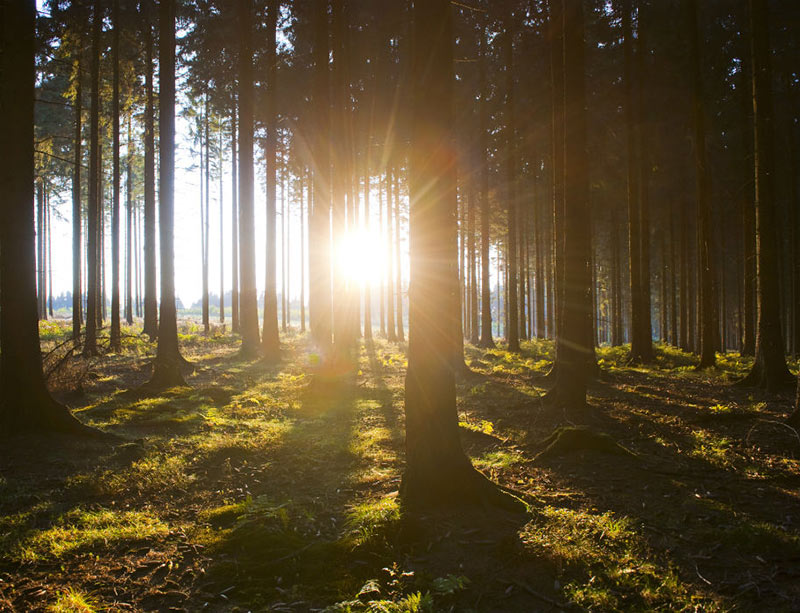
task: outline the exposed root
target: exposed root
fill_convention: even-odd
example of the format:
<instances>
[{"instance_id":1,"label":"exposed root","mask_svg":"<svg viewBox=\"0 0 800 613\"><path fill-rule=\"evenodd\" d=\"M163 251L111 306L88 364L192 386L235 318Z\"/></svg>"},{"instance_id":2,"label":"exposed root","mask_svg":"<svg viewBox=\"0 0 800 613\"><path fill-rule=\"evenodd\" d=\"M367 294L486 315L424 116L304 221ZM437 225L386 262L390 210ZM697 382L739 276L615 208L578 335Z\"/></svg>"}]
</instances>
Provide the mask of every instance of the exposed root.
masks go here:
<instances>
[{"instance_id":1,"label":"exposed root","mask_svg":"<svg viewBox=\"0 0 800 613\"><path fill-rule=\"evenodd\" d=\"M538 446L544 449L534 457L534 460L546 459L578 451L587 450L629 457L638 459L638 455L619 444L609 435L584 426L558 427L551 435L541 442Z\"/></svg>"}]
</instances>

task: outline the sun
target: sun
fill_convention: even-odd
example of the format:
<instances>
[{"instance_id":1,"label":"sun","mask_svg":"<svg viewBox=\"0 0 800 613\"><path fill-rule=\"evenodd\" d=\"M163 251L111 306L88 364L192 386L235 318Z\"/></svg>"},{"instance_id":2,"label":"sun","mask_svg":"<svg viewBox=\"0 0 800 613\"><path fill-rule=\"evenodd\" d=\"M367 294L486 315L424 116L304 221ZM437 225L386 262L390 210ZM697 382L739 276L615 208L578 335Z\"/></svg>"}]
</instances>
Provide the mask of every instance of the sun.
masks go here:
<instances>
[{"instance_id":1,"label":"sun","mask_svg":"<svg viewBox=\"0 0 800 613\"><path fill-rule=\"evenodd\" d=\"M337 241L336 252L336 265L340 274L350 282L354 282L361 286L371 285L376 286L381 283L386 261L385 245L381 240L380 234L363 228L359 228L353 231L348 231Z\"/></svg>"}]
</instances>

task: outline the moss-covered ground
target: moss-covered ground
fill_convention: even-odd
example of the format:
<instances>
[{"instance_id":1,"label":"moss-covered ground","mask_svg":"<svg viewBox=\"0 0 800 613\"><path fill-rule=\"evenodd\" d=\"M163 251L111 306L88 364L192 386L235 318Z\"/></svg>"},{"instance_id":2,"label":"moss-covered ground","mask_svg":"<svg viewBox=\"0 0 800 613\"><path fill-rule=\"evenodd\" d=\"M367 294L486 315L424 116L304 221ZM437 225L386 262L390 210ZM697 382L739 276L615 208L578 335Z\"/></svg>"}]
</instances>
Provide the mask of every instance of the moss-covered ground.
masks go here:
<instances>
[{"instance_id":1,"label":"moss-covered ground","mask_svg":"<svg viewBox=\"0 0 800 613\"><path fill-rule=\"evenodd\" d=\"M53 389L83 421L123 437L114 441L83 440L52 434L27 434L0 442L0 611L539 611L560 610L632 611L800 610L800 437L781 422L790 411L790 396L769 396L729 385L748 368L748 361L733 354L721 355L719 369L696 374L692 356L658 345L655 365L629 367L625 347L598 350L601 374L590 390L590 409L579 414L581 424L632 453L609 453L603 444L564 446L538 456L555 428L576 425L576 413L545 408L542 399L553 348L548 341L526 341L520 354L466 347L469 374L459 378L459 419L464 447L484 474L522 494L531 506L527 517L507 516L479 509L406 516L398 505L397 494L403 463L403 408L404 346L379 340L361 347L358 367L350 373L322 372L306 337L291 332L283 337L284 358L274 366L239 359L237 339L220 331L206 337L194 325L184 323L180 342L195 367L186 386L149 398L128 392L147 380L154 347L129 329L122 352L85 363L67 358L52 378ZM57 346L67 332L51 322L42 332L45 349Z\"/></svg>"}]
</instances>

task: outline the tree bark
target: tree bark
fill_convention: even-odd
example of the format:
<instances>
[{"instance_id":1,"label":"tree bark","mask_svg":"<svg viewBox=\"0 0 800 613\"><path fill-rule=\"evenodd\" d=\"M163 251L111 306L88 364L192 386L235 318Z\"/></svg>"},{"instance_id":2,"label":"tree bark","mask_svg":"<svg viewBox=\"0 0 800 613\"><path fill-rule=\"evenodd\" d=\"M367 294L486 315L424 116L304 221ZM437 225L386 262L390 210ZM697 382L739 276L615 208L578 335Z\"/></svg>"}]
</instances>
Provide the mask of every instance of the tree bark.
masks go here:
<instances>
[{"instance_id":1,"label":"tree bark","mask_svg":"<svg viewBox=\"0 0 800 613\"><path fill-rule=\"evenodd\" d=\"M184 361L180 353L178 343L176 301L174 281L174 186L175 150L175 0L161 0L160 6L159 71L159 203L160 273L160 309L157 351L152 376L146 387L158 390L185 384L180 368Z\"/></svg>"},{"instance_id":2,"label":"tree bark","mask_svg":"<svg viewBox=\"0 0 800 613\"><path fill-rule=\"evenodd\" d=\"M519 501L505 494L474 469L461 447L456 406L455 379L449 357L455 344L454 311L440 306L455 303L454 294L457 290L457 252L451 238L455 231L456 186L452 128L453 78L453 22L449 0L430 0L414 4L414 40L412 56L413 118L410 169L410 243L411 265L408 364L405 388L406 398L406 466L401 485L401 498L405 508L413 510L445 505L454 506L466 503L489 503L513 509L523 506Z\"/></svg>"},{"instance_id":3,"label":"tree bark","mask_svg":"<svg viewBox=\"0 0 800 613\"><path fill-rule=\"evenodd\" d=\"M254 186L253 165L254 96L252 35L253 19L253 0L238 0L238 21L240 44L239 57L239 192L240 275L241 291L240 302L242 343L241 351L242 357L251 358L258 356L260 347L257 306L255 271Z\"/></svg>"},{"instance_id":4,"label":"tree bark","mask_svg":"<svg viewBox=\"0 0 800 613\"><path fill-rule=\"evenodd\" d=\"M75 123L74 130L72 201L72 271L73 275L72 302L72 336L77 342L81 334L82 316L82 292L81 271L82 253L81 222L82 216L81 197L82 155L82 116L83 106L82 81L83 55L82 51L83 41L83 35L78 41L79 49L75 64L75 71L74 76L76 92L74 102Z\"/></svg>"},{"instance_id":5,"label":"tree bark","mask_svg":"<svg viewBox=\"0 0 800 613\"><path fill-rule=\"evenodd\" d=\"M120 182L120 100L119 41L119 0L113 0L112 9L113 32L112 37L112 63L113 67L112 80L112 189L111 242L112 292L111 315L110 346L112 351L120 352L121 348L120 291Z\"/></svg>"},{"instance_id":6,"label":"tree bark","mask_svg":"<svg viewBox=\"0 0 800 613\"><path fill-rule=\"evenodd\" d=\"M491 282L490 271L490 214L488 162L487 158L488 146L488 119L486 51L487 41L486 25L481 28L479 48L479 85L480 97L478 147L479 183L481 249L481 334L479 346L483 348L494 348L495 344L492 335Z\"/></svg>"},{"instance_id":7,"label":"tree bark","mask_svg":"<svg viewBox=\"0 0 800 613\"><path fill-rule=\"evenodd\" d=\"M276 232L276 207L277 117L275 93L277 75L276 56L276 36L278 0L269 0L267 7L266 32L266 81L267 91L265 103L265 128L266 132L265 147L266 169L266 277L262 338L262 348L266 361L275 362L280 359L280 346L277 315L277 304L276 287L277 283Z\"/></svg>"},{"instance_id":8,"label":"tree bark","mask_svg":"<svg viewBox=\"0 0 800 613\"><path fill-rule=\"evenodd\" d=\"M155 188L155 104L153 86L153 47L152 18L153 4L152 0L146 0L144 17L145 51L145 118L144 143L144 310L143 333L148 335L154 341L158 334L157 272L156 253L156 211Z\"/></svg>"},{"instance_id":9,"label":"tree bark","mask_svg":"<svg viewBox=\"0 0 800 613\"><path fill-rule=\"evenodd\" d=\"M3 76L3 85L0 89L0 184L3 201L0 211L0 434L27 428L40 429L46 428L79 433L97 433L74 418L65 407L55 402L48 392L43 374L37 313L34 208L34 142L35 56L36 41L35 22L36 8L33 0L5 3L0 24L0 72Z\"/></svg>"},{"instance_id":10,"label":"tree bark","mask_svg":"<svg viewBox=\"0 0 800 613\"><path fill-rule=\"evenodd\" d=\"M774 135L773 131L771 67L767 0L750 0L751 49L753 88L755 199L757 328L754 364L750 372L740 383L775 391L786 385L791 379L786 363L780 317L779 272L778 266L779 244L777 237L778 226L774 184Z\"/></svg>"}]
</instances>

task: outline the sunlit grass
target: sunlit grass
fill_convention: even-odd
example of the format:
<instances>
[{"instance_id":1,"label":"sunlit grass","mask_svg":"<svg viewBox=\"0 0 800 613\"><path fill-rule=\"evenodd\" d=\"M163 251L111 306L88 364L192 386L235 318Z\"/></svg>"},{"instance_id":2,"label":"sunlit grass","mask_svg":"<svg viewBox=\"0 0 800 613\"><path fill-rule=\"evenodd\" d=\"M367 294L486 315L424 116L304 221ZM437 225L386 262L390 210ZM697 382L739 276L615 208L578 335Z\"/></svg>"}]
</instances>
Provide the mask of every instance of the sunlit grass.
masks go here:
<instances>
[{"instance_id":1,"label":"sunlit grass","mask_svg":"<svg viewBox=\"0 0 800 613\"><path fill-rule=\"evenodd\" d=\"M169 527L153 515L143 511L117 511L109 509L90 510L74 509L57 518L52 527L40 531L34 530L19 544L16 557L23 563L31 563L48 559L58 559L72 553L100 546L105 547L113 546L121 542L141 540L153 537L162 537L168 534Z\"/></svg>"},{"instance_id":2,"label":"sunlit grass","mask_svg":"<svg viewBox=\"0 0 800 613\"><path fill-rule=\"evenodd\" d=\"M71 587L61 591L58 596L55 602L51 603L46 609L47 613L95 613L96 611L107 610L107 608L101 603L99 599L91 595Z\"/></svg>"}]
</instances>

